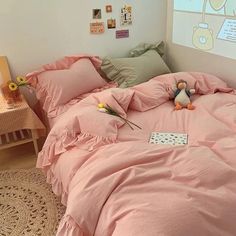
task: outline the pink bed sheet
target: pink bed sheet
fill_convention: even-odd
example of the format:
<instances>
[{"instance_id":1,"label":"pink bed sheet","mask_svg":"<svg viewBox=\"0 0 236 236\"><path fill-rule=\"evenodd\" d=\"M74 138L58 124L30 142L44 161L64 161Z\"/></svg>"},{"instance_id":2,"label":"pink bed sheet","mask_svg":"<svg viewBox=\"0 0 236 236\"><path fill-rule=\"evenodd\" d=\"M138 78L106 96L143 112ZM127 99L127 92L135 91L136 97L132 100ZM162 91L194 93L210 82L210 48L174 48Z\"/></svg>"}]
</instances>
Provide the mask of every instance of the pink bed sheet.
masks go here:
<instances>
[{"instance_id":1,"label":"pink bed sheet","mask_svg":"<svg viewBox=\"0 0 236 236\"><path fill-rule=\"evenodd\" d=\"M181 236L185 235L198 236L232 236L236 235L236 93L223 82L214 76L198 73L178 73L157 77L146 83L127 90L116 89L112 92L107 91L85 98L82 104L77 104L64 115L70 117L66 122L58 121L52 130L38 159L37 165L45 171L55 193L62 196L62 201L67 207L65 215L60 224L57 235L84 236L134 236L155 236L159 235L172 236ZM173 111L173 101L169 101L173 84L180 79L185 79L198 93L192 98L197 110L191 111L187 110ZM188 145L182 146L156 145L147 143L152 131L187 133L189 137ZM133 131L126 125L116 118L105 114L96 114L96 104L102 101L108 101L126 117L141 126L142 130L137 129ZM88 122L93 126L90 137L81 135L82 131L89 131ZM87 124L83 122L83 116L86 112L90 115ZM62 134L60 129L67 129L66 133ZM106 125L101 130L104 121ZM74 114L77 109L78 115Z\"/></svg>"}]
</instances>

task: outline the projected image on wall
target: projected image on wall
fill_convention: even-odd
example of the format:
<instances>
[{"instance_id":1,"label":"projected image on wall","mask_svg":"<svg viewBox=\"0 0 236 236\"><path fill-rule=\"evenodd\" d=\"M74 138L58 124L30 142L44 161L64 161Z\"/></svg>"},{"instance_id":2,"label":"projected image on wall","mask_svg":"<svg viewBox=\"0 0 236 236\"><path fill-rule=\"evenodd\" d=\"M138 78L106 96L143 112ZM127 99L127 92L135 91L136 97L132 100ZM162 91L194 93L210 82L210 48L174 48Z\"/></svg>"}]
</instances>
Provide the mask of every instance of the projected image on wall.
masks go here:
<instances>
[{"instance_id":1,"label":"projected image on wall","mask_svg":"<svg viewBox=\"0 0 236 236\"><path fill-rule=\"evenodd\" d=\"M179 44L186 46L232 58L236 58L236 0L174 0L174 7L173 30L173 42Z\"/></svg>"}]
</instances>

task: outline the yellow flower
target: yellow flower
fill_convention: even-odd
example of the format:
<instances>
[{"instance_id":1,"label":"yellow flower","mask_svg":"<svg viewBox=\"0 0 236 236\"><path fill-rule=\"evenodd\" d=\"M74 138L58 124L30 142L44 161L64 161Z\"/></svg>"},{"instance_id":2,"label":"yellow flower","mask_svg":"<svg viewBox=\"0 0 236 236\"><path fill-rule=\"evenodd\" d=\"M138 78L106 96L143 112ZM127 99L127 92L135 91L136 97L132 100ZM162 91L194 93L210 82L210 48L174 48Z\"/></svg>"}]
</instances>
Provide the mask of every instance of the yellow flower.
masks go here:
<instances>
[{"instance_id":1,"label":"yellow flower","mask_svg":"<svg viewBox=\"0 0 236 236\"><path fill-rule=\"evenodd\" d=\"M27 82L25 78L21 76L17 76L17 78L16 79L19 84L26 84Z\"/></svg>"},{"instance_id":2,"label":"yellow flower","mask_svg":"<svg viewBox=\"0 0 236 236\"><path fill-rule=\"evenodd\" d=\"M103 103L99 103L98 106L97 110L100 112L110 114L108 115L116 116L120 118L133 130L135 129L132 126L132 125L140 129L142 129L141 127L130 121L125 118L123 118L120 114L107 104L106 105Z\"/></svg>"},{"instance_id":3,"label":"yellow flower","mask_svg":"<svg viewBox=\"0 0 236 236\"><path fill-rule=\"evenodd\" d=\"M8 86L11 91L16 91L18 88L17 84L13 82L11 82L11 84L10 82Z\"/></svg>"},{"instance_id":4,"label":"yellow flower","mask_svg":"<svg viewBox=\"0 0 236 236\"><path fill-rule=\"evenodd\" d=\"M101 103L99 103L98 106L98 108L105 108L105 104Z\"/></svg>"}]
</instances>

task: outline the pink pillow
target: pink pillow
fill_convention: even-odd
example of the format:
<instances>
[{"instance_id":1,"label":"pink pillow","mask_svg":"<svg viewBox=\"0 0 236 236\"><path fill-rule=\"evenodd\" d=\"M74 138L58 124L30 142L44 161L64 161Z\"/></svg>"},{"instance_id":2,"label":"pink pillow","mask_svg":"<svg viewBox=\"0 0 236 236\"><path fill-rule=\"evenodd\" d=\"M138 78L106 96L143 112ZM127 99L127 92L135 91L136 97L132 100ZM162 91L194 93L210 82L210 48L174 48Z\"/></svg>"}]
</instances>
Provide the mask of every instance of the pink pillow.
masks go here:
<instances>
[{"instance_id":1,"label":"pink pillow","mask_svg":"<svg viewBox=\"0 0 236 236\"><path fill-rule=\"evenodd\" d=\"M52 119L56 117L57 117L65 112L71 107L75 104L79 102L92 94L98 93L104 90L106 90L110 88L114 88L118 87L118 84L114 82L110 82L104 86L100 88L97 88L87 93L82 94L78 96L77 97L72 99L68 102L65 104L58 106L54 111L47 115L48 118Z\"/></svg>"},{"instance_id":2,"label":"pink pillow","mask_svg":"<svg viewBox=\"0 0 236 236\"><path fill-rule=\"evenodd\" d=\"M47 70L37 74L36 94L38 99L43 103L43 108L49 115L57 110L59 106L64 105L72 99L81 95L89 92L97 88L100 88L106 85L107 83L100 75L96 70L93 64L89 58L80 58L69 66L68 68L62 69Z\"/></svg>"}]
</instances>

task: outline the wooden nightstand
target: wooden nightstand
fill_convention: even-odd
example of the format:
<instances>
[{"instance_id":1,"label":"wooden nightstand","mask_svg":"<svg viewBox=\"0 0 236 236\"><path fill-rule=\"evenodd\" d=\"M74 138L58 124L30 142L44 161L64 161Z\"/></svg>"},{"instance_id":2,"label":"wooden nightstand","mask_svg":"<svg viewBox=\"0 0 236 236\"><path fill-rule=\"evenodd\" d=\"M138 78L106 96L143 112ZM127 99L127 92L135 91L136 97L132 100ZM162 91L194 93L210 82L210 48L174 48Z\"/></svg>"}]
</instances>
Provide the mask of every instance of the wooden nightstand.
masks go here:
<instances>
[{"instance_id":1,"label":"wooden nightstand","mask_svg":"<svg viewBox=\"0 0 236 236\"><path fill-rule=\"evenodd\" d=\"M0 150L30 142L33 142L34 147L36 155L38 155L38 148L37 139L45 134L45 127L36 114L32 110L28 105L24 98L23 101L16 104L14 108L10 109L7 108L7 105L0 93Z\"/></svg>"}]
</instances>

